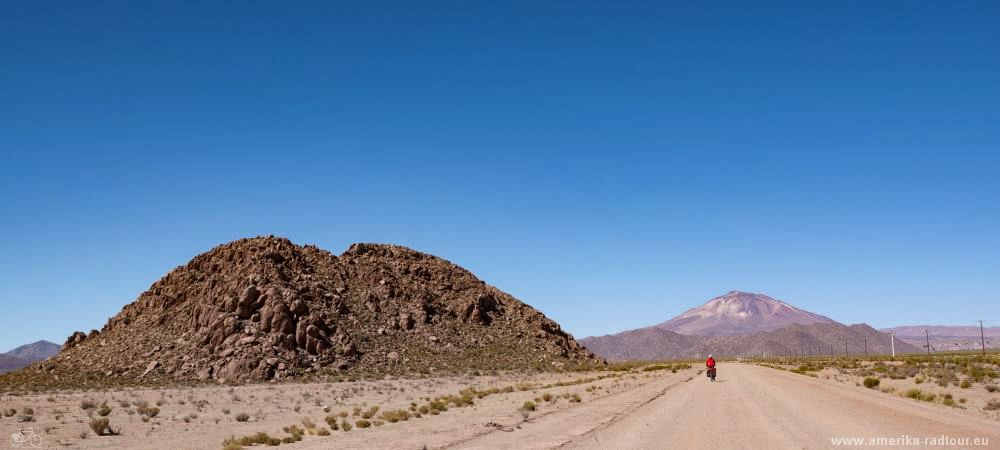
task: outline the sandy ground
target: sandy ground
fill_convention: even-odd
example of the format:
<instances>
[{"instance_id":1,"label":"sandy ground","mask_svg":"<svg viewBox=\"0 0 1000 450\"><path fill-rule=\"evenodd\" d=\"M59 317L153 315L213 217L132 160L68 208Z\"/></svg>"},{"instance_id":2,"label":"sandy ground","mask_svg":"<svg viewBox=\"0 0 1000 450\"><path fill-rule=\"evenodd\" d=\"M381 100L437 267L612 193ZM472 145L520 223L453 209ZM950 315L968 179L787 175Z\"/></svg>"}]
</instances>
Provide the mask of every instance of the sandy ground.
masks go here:
<instances>
[{"instance_id":1,"label":"sandy ground","mask_svg":"<svg viewBox=\"0 0 1000 450\"><path fill-rule=\"evenodd\" d=\"M641 372L582 382L582 378L608 374L602 373L480 376L326 384L300 384L165 390L56 393L0 397L0 409L33 407L36 421L18 424L15 417L0 417L0 431L6 437L29 425L41 438L43 448L222 448L223 439L263 431L282 438L282 427L299 423L304 416L323 426L324 405L334 413L377 405L384 409L404 408L433 396L452 394L465 387L485 388L521 385L517 391L484 396L470 406L376 427L332 432L331 436L305 436L301 442L280 445L281 449L370 448L417 449L426 448L630 448L832 448L832 438L919 438L924 437L989 438L988 447L925 445L921 448L1000 448L1000 417L917 401L842 383L752 365L722 364L717 383L711 383L695 370ZM78 403L85 397L107 402L114 410L109 417L122 427L122 436L79 438L89 419ZM160 416L144 423L118 402L132 399L161 400ZM248 422L236 422L232 417L243 410L252 416ZM525 401L537 401L536 411L520 412ZM558 381L570 385L541 387ZM580 402L570 401L572 393L580 396ZM11 446L5 437L0 448ZM198 409L198 400L208 401ZM544 401L545 393L555 400Z\"/></svg>"},{"instance_id":2,"label":"sandy ground","mask_svg":"<svg viewBox=\"0 0 1000 450\"><path fill-rule=\"evenodd\" d=\"M508 373L492 375L329 383L256 385L166 389L136 389L93 391L58 391L24 395L0 394L0 449L14 447L10 436L29 430L39 437L40 448L149 449L221 449L226 438L264 432L279 438L290 436L282 429L291 425L301 425L305 418L328 430L325 416L348 413L347 421L353 424L362 417L354 415L354 410L378 406L381 411L409 408L413 404L422 405L440 396L459 394L460 390L471 387L478 389L514 387L514 391L477 398L473 406L449 408L437 415L425 414L420 418L361 429L355 425L351 431L332 431L330 436L307 436L293 444L283 444L281 448L406 448L440 447L506 426L515 426L524 419L520 411L525 401L537 402L537 410L529 413L530 417L579 406L612 394L632 390L638 385L658 379L680 377L667 371L633 373L607 372L524 375ZM94 409L83 410L80 403L85 400L107 404L112 410L108 417L113 427L121 430L119 436L96 436L89 428L90 420L99 416ZM143 421L135 405L142 401L160 410L156 417ZM27 409L31 410L32 422L19 421ZM244 423L236 419L242 412L250 416ZM11 409L18 411L10 417L2 413ZM574 394L579 396L579 403L569 399ZM551 397L550 401L541 400L547 392ZM565 385L541 388L556 383Z\"/></svg>"}]
</instances>

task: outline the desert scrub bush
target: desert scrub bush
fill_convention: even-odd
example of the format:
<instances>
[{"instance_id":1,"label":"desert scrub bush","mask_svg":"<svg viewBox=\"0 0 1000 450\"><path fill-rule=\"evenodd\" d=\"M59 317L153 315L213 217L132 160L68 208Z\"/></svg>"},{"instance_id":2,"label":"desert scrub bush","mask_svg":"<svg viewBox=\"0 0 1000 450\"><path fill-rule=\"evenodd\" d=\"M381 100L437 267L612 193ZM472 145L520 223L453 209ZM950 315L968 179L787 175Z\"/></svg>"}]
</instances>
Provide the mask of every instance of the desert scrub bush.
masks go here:
<instances>
[{"instance_id":1,"label":"desert scrub bush","mask_svg":"<svg viewBox=\"0 0 1000 450\"><path fill-rule=\"evenodd\" d=\"M988 411L995 411L1000 410L1000 399L992 399L988 401L987 401L983 408L983 410Z\"/></svg>"},{"instance_id":2,"label":"desert scrub bush","mask_svg":"<svg viewBox=\"0 0 1000 450\"><path fill-rule=\"evenodd\" d=\"M360 419L355 422L355 426L359 428L366 428L370 427L372 423L368 420L364 419Z\"/></svg>"},{"instance_id":3,"label":"desert scrub bush","mask_svg":"<svg viewBox=\"0 0 1000 450\"><path fill-rule=\"evenodd\" d=\"M971 387L971 384L969 380L962 380L959 386L962 389L967 389Z\"/></svg>"},{"instance_id":4,"label":"desert scrub bush","mask_svg":"<svg viewBox=\"0 0 1000 450\"><path fill-rule=\"evenodd\" d=\"M17 410L12 408L10 408L5 410L4 409L3 415L6 417L10 417L14 416L17 412Z\"/></svg>"},{"instance_id":5,"label":"desert scrub bush","mask_svg":"<svg viewBox=\"0 0 1000 450\"><path fill-rule=\"evenodd\" d=\"M339 429L338 420L338 416L334 415L327 415L324 420L328 424L331 429L331 430L335 431Z\"/></svg>"},{"instance_id":6,"label":"desert scrub bush","mask_svg":"<svg viewBox=\"0 0 1000 450\"><path fill-rule=\"evenodd\" d=\"M580 403L582 400L579 394L575 393L574 393L570 395L569 400L570 402L575 403Z\"/></svg>"},{"instance_id":7,"label":"desert scrub bush","mask_svg":"<svg viewBox=\"0 0 1000 450\"><path fill-rule=\"evenodd\" d=\"M903 394L907 398L918 400L921 398L922 392L921 390L917 389L910 389Z\"/></svg>"},{"instance_id":8,"label":"desert scrub bush","mask_svg":"<svg viewBox=\"0 0 1000 450\"><path fill-rule=\"evenodd\" d=\"M272 446L276 446L282 443L280 439L269 436L266 432L259 432L257 433L245 436L239 438L231 437L227 439L223 442L223 446L224 450L231 450L240 449L246 446L251 446L257 444Z\"/></svg>"},{"instance_id":9,"label":"desert scrub bush","mask_svg":"<svg viewBox=\"0 0 1000 450\"><path fill-rule=\"evenodd\" d=\"M91 399L82 399L80 402L80 408L83 410L91 410L97 408L97 402Z\"/></svg>"},{"instance_id":10,"label":"desert scrub bush","mask_svg":"<svg viewBox=\"0 0 1000 450\"><path fill-rule=\"evenodd\" d=\"M283 431L292 435L281 439L281 443L289 444L292 443L297 442L302 440L302 437L305 432L302 428L297 425L292 425L283 428Z\"/></svg>"},{"instance_id":11,"label":"desert scrub bush","mask_svg":"<svg viewBox=\"0 0 1000 450\"><path fill-rule=\"evenodd\" d=\"M248 414L244 412L240 412L242 413L238 413L235 417L235 420L239 422L247 422L250 418L249 414Z\"/></svg>"},{"instance_id":12,"label":"desert scrub bush","mask_svg":"<svg viewBox=\"0 0 1000 450\"><path fill-rule=\"evenodd\" d=\"M398 409L396 410L390 410L383 412L380 418L385 421L391 423L395 423L408 420L411 416L409 411Z\"/></svg>"},{"instance_id":13,"label":"desert scrub bush","mask_svg":"<svg viewBox=\"0 0 1000 450\"><path fill-rule=\"evenodd\" d=\"M105 403L101 405L101 407L97 409L96 413L102 417L105 417L109 415L112 411L110 407Z\"/></svg>"},{"instance_id":14,"label":"desert scrub bush","mask_svg":"<svg viewBox=\"0 0 1000 450\"><path fill-rule=\"evenodd\" d=\"M978 364L970 364L963 371L973 382L981 382L993 379L998 377L998 375L994 369Z\"/></svg>"},{"instance_id":15,"label":"desert scrub bush","mask_svg":"<svg viewBox=\"0 0 1000 450\"><path fill-rule=\"evenodd\" d=\"M554 398L550 393L546 393L541 396L543 401L548 402L552 401L553 397Z\"/></svg>"},{"instance_id":16,"label":"desert scrub bush","mask_svg":"<svg viewBox=\"0 0 1000 450\"><path fill-rule=\"evenodd\" d=\"M447 406L445 402L440 400L433 400L427 404L431 415L437 415L441 412L448 410Z\"/></svg>"},{"instance_id":17,"label":"desert scrub bush","mask_svg":"<svg viewBox=\"0 0 1000 450\"><path fill-rule=\"evenodd\" d=\"M158 407L149 406L146 401L136 403L136 412L142 416L151 418L155 417L159 414L160 410Z\"/></svg>"},{"instance_id":18,"label":"desert scrub bush","mask_svg":"<svg viewBox=\"0 0 1000 450\"><path fill-rule=\"evenodd\" d=\"M364 419L371 419L377 413L380 408L379 406L372 406L367 410L362 412L361 417Z\"/></svg>"},{"instance_id":19,"label":"desert scrub bush","mask_svg":"<svg viewBox=\"0 0 1000 450\"><path fill-rule=\"evenodd\" d=\"M997 392L1000 388L996 385L995 385L989 384L991 385L986 385L984 386L987 391L991 393L993 393Z\"/></svg>"},{"instance_id":20,"label":"desert scrub bush","mask_svg":"<svg viewBox=\"0 0 1000 450\"><path fill-rule=\"evenodd\" d=\"M99 418L94 418L90 421L89 426L92 431L98 436L112 435L116 435L120 434L119 430L111 427L109 419L105 417Z\"/></svg>"},{"instance_id":21,"label":"desert scrub bush","mask_svg":"<svg viewBox=\"0 0 1000 450\"><path fill-rule=\"evenodd\" d=\"M863 383L866 388L873 389L879 386L880 382L881 381L877 378L872 377L868 377L864 379Z\"/></svg>"},{"instance_id":22,"label":"desert scrub bush","mask_svg":"<svg viewBox=\"0 0 1000 450\"><path fill-rule=\"evenodd\" d=\"M352 425L348 422L345 420L343 420L340 425L341 429L346 432L350 431L352 429Z\"/></svg>"},{"instance_id":23,"label":"desert scrub bush","mask_svg":"<svg viewBox=\"0 0 1000 450\"><path fill-rule=\"evenodd\" d=\"M535 411L537 407L535 403L531 401L525 401L521 408L522 410L529 411Z\"/></svg>"}]
</instances>

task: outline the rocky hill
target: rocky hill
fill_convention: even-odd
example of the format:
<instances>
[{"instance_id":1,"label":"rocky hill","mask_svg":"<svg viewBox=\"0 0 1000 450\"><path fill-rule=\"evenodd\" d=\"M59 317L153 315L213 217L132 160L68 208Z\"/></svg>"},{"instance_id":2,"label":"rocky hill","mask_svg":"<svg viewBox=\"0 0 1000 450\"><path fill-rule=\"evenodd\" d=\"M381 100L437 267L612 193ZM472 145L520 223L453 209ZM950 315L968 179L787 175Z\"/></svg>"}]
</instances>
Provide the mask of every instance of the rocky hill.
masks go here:
<instances>
[{"instance_id":1,"label":"rocky hill","mask_svg":"<svg viewBox=\"0 0 1000 450\"><path fill-rule=\"evenodd\" d=\"M530 306L480 280L471 273L447 261L400 246L376 244L354 244L340 257L314 246L298 246L284 238L260 237L223 244L168 273L97 331L73 333L57 357L0 377L0 384L13 385L72 382L76 385L221 380L233 382L254 382L333 373L427 373L473 369L549 369L571 365L600 363L595 357L555 323Z\"/></svg>"},{"instance_id":2,"label":"rocky hill","mask_svg":"<svg viewBox=\"0 0 1000 450\"><path fill-rule=\"evenodd\" d=\"M762 331L772 331L796 324L835 323L832 319L797 308L789 304L766 295L737 291L733 291L712 299L700 306L688 310L676 317L660 324L655 327L681 334L707 336L732 335L742 335Z\"/></svg>"}]
</instances>

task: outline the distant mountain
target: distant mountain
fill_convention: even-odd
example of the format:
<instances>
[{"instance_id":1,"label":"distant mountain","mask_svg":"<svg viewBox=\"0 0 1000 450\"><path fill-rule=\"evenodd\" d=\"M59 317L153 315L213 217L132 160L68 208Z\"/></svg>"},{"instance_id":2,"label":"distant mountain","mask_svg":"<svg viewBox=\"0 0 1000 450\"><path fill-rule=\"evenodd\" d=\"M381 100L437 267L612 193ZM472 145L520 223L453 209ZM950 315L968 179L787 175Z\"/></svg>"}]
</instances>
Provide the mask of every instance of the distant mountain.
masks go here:
<instances>
[{"instance_id":1,"label":"distant mountain","mask_svg":"<svg viewBox=\"0 0 1000 450\"><path fill-rule=\"evenodd\" d=\"M18 347L6 353L0 353L0 373L16 370L29 365L34 362L46 359L58 353L62 346L59 345L44 340Z\"/></svg>"},{"instance_id":2,"label":"distant mountain","mask_svg":"<svg viewBox=\"0 0 1000 450\"><path fill-rule=\"evenodd\" d=\"M929 325L917 325L913 326L901 326L879 330L886 333L893 333L900 339L924 348L929 337L932 351L969 350L982 348L983 342L979 326L951 326ZM1000 348L1000 327L985 327L982 332L985 337L985 344L987 348Z\"/></svg>"},{"instance_id":3,"label":"distant mountain","mask_svg":"<svg viewBox=\"0 0 1000 450\"><path fill-rule=\"evenodd\" d=\"M690 309L678 316L654 327L687 335L712 336L743 335L757 332L778 330L794 324L836 323L832 319L800 309L766 295L737 291L732 291L722 296L714 298L698 307Z\"/></svg>"},{"instance_id":4,"label":"distant mountain","mask_svg":"<svg viewBox=\"0 0 1000 450\"><path fill-rule=\"evenodd\" d=\"M6 353L6 355L28 360L33 361L43 360L55 355L61 350L62 346L45 340L41 340L36 342L18 347Z\"/></svg>"},{"instance_id":5,"label":"distant mountain","mask_svg":"<svg viewBox=\"0 0 1000 450\"><path fill-rule=\"evenodd\" d=\"M880 332L865 324L845 325L837 323L805 324L790 325L782 329L739 336L700 336L684 335L655 327L650 327L628 331L609 336L589 337L580 340L583 345L596 354L613 361L704 358L709 354L719 357L803 355L845 355L863 355L867 348L868 354L889 354L891 350L890 335ZM921 352L920 348L897 339L895 346L897 354Z\"/></svg>"},{"instance_id":6,"label":"distant mountain","mask_svg":"<svg viewBox=\"0 0 1000 450\"><path fill-rule=\"evenodd\" d=\"M732 291L658 325L604 336L583 338L579 341L594 353L610 360L651 359L678 359L701 358L711 354L724 357L739 356L818 354L864 354L867 348L868 354L887 354L891 352L890 336L863 324L847 326L821 315L802 310L763 294ZM922 351L918 347L897 339L896 353L909 353Z\"/></svg>"},{"instance_id":7,"label":"distant mountain","mask_svg":"<svg viewBox=\"0 0 1000 450\"><path fill-rule=\"evenodd\" d=\"M4 354L0 354L0 373L3 373L16 370L25 367L32 362L23 359L11 356Z\"/></svg>"}]
</instances>

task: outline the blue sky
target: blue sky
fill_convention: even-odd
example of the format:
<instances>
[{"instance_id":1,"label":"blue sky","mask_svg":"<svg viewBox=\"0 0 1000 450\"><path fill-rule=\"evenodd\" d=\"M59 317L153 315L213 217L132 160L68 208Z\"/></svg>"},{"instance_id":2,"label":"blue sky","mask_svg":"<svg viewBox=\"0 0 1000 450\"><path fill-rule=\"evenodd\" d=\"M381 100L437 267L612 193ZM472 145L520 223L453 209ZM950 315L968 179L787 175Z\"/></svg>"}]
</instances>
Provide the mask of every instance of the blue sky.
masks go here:
<instances>
[{"instance_id":1,"label":"blue sky","mask_svg":"<svg viewBox=\"0 0 1000 450\"><path fill-rule=\"evenodd\" d=\"M0 351L37 339L61 341L74 330L97 328L166 272L220 243L247 236L275 234L340 252L355 241L391 242L443 256L540 309L578 337L615 332L659 322L732 289L762 292L843 322L885 326L922 323L1000 325L1000 26L997 2L772 2L765 6L741 2L477 2L124 2L99 2L7 2L0 7L0 247Z\"/></svg>"}]
</instances>

